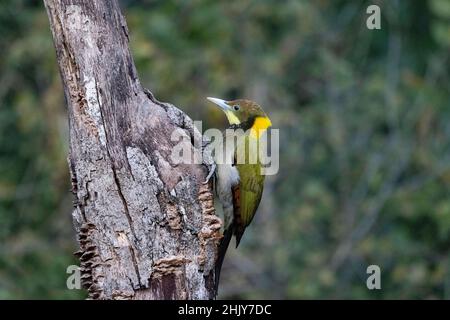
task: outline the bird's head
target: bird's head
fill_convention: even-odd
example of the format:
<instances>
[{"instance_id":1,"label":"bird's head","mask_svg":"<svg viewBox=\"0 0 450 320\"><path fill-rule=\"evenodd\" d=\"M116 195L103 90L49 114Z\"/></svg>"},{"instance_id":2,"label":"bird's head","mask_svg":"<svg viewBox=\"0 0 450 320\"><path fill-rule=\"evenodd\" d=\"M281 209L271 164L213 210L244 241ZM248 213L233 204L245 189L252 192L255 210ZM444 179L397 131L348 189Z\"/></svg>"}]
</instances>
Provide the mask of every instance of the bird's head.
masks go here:
<instances>
[{"instance_id":1,"label":"bird's head","mask_svg":"<svg viewBox=\"0 0 450 320\"><path fill-rule=\"evenodd\" d=\"M223 110L230 124L236 127L246 130L251 129L251 133L255 134L259 137L266 129L272 125L271 121L261 107L256 102L245 99L240 99L228 101L216 98L208 97L207 99L215 104Z\"/></svg>"}]
</instances>

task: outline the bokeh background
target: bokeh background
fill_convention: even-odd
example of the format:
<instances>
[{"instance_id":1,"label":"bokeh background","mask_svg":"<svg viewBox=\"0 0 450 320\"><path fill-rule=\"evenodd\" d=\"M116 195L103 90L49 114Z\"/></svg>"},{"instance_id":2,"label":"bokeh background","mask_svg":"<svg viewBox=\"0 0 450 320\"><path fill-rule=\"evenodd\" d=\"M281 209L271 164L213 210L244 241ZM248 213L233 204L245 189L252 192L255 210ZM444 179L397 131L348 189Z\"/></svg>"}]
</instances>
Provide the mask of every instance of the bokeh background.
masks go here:
<instances>
[{"instance_id":1,"label":"bokeh background","mask_svg":"<svg viewBox=\"0 0 450 320\"><path fill-rule=\"evenodd\" d=\"M450 299L450 2L446 0L413 1L265 0L218 1L214 0L153 0L133 1L120 1L130 29L131 47L142 83L160 100L174 103L196 120L205 120L204 128L225 126L224 116L205 100L206 95L227 98L248 97L261 103L280 132L280 172L268 178L261 208L237 251L231 248L224 265L220 298L306 299L315 298L387 299L391 298ZM72 254L77 248L70 216L72 202L67 164L68 136L66 109L46 13L41 1L0 0L0 298L15 299L29 298L78 299L85 297L84 291L66 289L66 266L78 263ZM382 290L369 291L366 287L366 267L371 264L380 265ZM382 15L381 30L368 30L366 9L369 4L379 4Z\"/></svg>"}]
</instances>

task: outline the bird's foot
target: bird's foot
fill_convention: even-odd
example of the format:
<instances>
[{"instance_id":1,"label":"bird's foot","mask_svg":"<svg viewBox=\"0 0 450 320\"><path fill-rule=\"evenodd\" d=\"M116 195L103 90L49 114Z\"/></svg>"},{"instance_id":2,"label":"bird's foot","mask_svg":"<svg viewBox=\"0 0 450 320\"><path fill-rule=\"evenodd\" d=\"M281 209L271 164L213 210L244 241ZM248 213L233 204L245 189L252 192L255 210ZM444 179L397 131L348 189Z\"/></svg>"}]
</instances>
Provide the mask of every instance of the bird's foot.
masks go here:
<instances>
[{"instance_id":1,"label":"bird's foot","mask_svg":"<svg viewBox=\"0 0 450 320\"><path fill-rule=\"evenodd\" d=\"M208 174L203 184L207 184L213 176L215 172L217 166L211 154L211 149L209 148L211 144L211 141L209 137L203 136L202 143L202 155L203 163L208 169Z\"/></svg>"},{"instance_id":2,"label":"bird's foot","mask_svg":"<svg viewBox=\"0 0 450 320\"><path fill-rule=\"evenodd\" d=\"M214 163L208 168L209 170L209 172L204 182L203 183L203 184L207 184L210 180L213 175L214 175L216 167L216 164Z\"/></svg>"}]
</instances>

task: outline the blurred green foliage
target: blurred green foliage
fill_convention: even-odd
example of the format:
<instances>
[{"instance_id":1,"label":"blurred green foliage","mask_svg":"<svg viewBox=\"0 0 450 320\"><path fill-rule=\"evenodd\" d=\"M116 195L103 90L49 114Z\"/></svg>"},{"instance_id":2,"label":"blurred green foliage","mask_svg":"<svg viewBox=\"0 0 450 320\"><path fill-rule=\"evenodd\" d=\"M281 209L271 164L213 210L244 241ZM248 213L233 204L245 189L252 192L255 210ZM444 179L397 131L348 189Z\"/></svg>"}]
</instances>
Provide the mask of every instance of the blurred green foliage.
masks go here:
<instances>
[{"instance_id":1,"label":"blurred green foliage","mask_svg":"<svg viewBox=\"0 0 450 320\"><path fill-rule=\"evenodd\" d=\"M450 61L450 2L443 0L415 1L373 1L381 6L382 30L368 30L365 25L367 7L372 1L300 0L274 1L151 0L135 1L121 1L130 31L131 47L142 83L153 91L158 99L174 103L196 120L204 120L207 127L225 127L224 116L205 101L206 95L227 98L248 97L261 103L280 132L280 173L268 178L261 208L238 250L231 250L225 261L220 298L382 298L450 298ZM72 199L66 161L68 134L63 94L45 10L40 1L4 0L0 3L0 298L84 298L84 292L66 290L66 267L77 262L72 255L76 247L70 216ZM371 264L379 265L382 272L382 291L369 291L366 287L366 267Z\"/></svg>"}]
</instances>

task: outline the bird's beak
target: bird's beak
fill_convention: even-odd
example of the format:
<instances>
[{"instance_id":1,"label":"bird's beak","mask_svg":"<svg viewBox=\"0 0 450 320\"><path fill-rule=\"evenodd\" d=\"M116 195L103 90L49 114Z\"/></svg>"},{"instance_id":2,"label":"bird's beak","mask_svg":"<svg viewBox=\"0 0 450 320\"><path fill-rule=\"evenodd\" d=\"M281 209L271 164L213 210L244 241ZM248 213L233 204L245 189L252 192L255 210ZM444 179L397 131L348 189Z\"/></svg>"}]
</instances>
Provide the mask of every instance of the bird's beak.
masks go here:
<instances>
[{"instance_id":1,"label":"bird's beak","mask_svg":"<svg viewBox=\"0 0 450 320\"><path fill-rule=\"evenodd\" d=\"M220 107L223 111L230 111L232 110L228 104L227 104L225 100L220 99L211 97L207 97L207 101L208 100Z\"/></svg>"}]
</instances>

